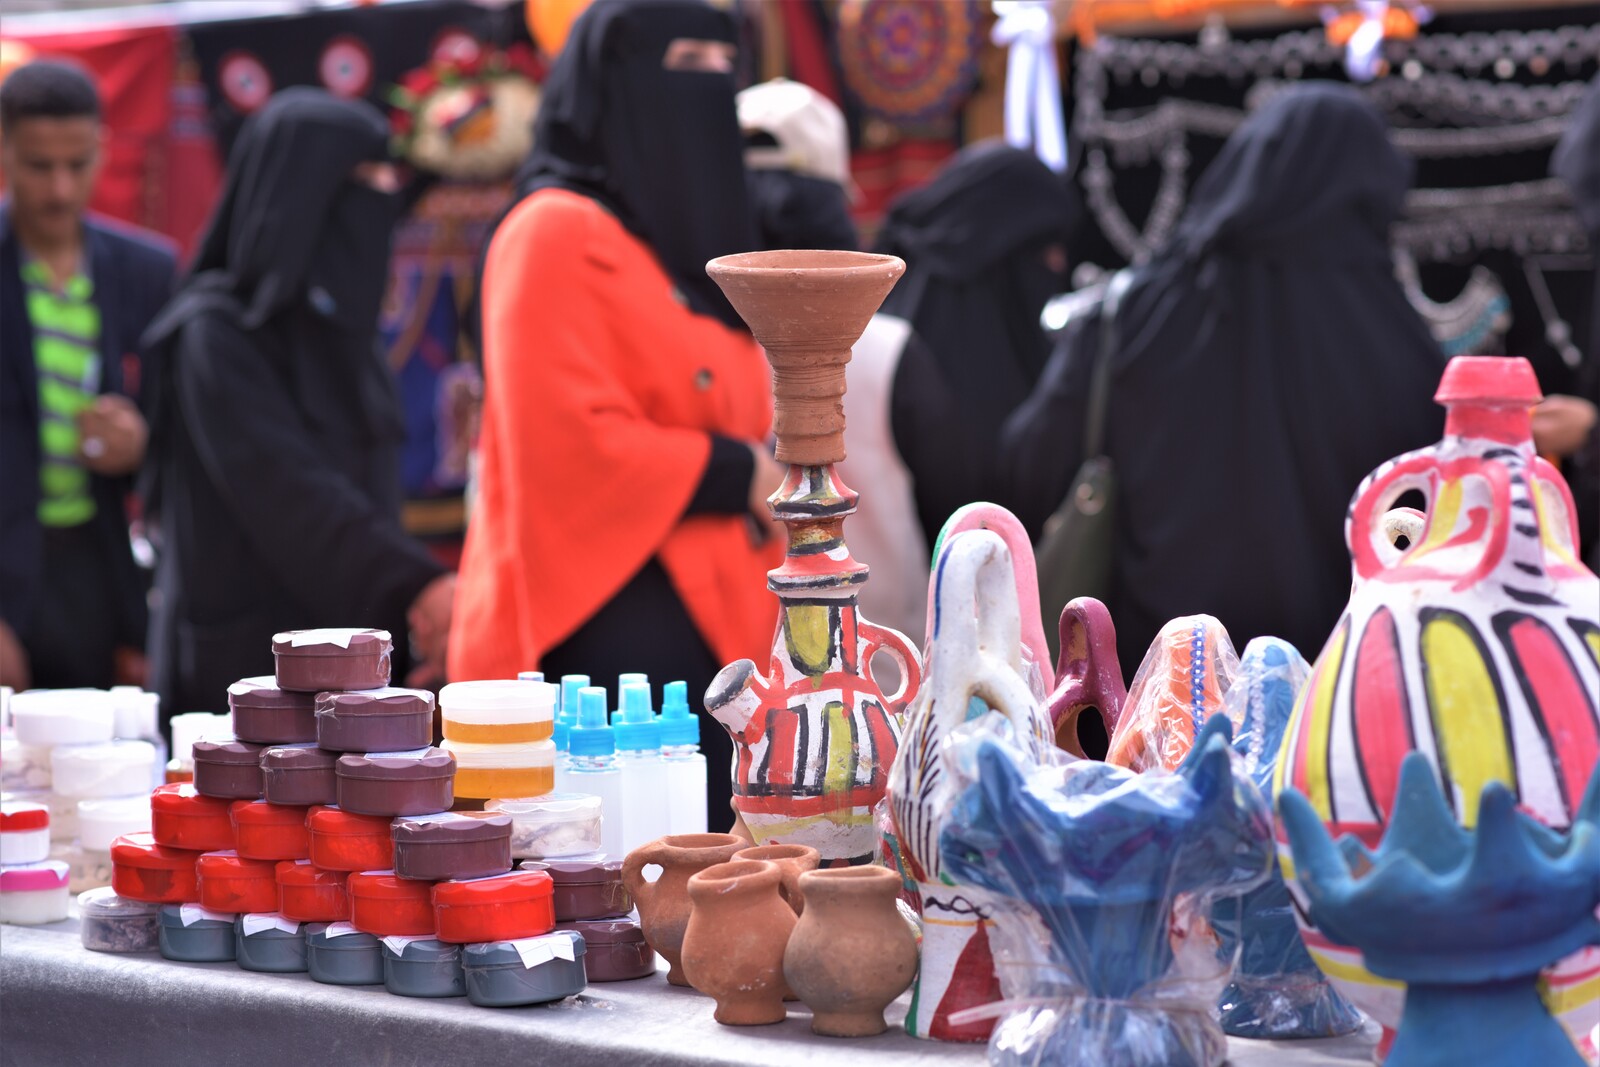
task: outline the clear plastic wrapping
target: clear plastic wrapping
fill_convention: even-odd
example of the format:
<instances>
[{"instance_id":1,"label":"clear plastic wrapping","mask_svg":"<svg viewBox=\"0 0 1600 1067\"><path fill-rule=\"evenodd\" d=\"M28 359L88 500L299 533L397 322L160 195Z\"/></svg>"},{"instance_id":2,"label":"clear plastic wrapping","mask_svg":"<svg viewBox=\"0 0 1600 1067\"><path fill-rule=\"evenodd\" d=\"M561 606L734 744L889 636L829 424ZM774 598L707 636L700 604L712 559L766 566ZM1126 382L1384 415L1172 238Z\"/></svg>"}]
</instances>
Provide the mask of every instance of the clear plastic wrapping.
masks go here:
<instances>
[{"instance_id":1,"label":"clear plastic wrapping","mask_svg":"<svg viewBox=\"0 0 1600 1067\"><path fill-rule=\"evenodd\" d=\"M1272 874L1264 884L1240 896L1218 899L1210 915L1224 953L1231 956L1237 948L1237 967L1217 1003L1224 1031L1235 1036L1265 1039L1320 1038L1351 1032L1360 1026L1360 1013L1330 985L1306 950L1296 924L1291 899L1274 858ZM1248 643L1223 701L1233 728L1238 763L1263 794L1271 796L1273 773L1298 693L1310 675L1310 667L1293 646L1277 638L1261 637Z\"/></svg>"},{"instance_id":2,"label":"clear plastic wrapping","mask_svg":"<svg viewBox=\"0 0 1600 1067\"><path fill-rule=\"evenodd\" d=\"M1198 731L1210 717L1223 711L1223 698L1238 669L1238 658L1228 634L1216 617L1194 614L1172 620L1160 630L1135 675L1110 744L1106 762L1138 771L1176 768L1192 748Z\"/></svg>"},{"instance_id":3,"label":"clear plastic wrapping","mask_svg":"<svg viewBox=\"0 0 1600 1067\"><path fill-rule=\"evenodd\" d=\"M1212 1067L1224 1060L1227 1044L1212 1009L1232 964L1206 920L1215 895L1240 893L1260 885L1272 867L1272 828L1267 801L1233 759L1228 720L1218 715L1206 724L1175 773L1136 774L1122 768L1052 752L1043 763L1019 750L998 716L966 724L946 742L945 763L962 788L939 837L944 872L953 882L987 891L993 903L993 949L1005 1001L982 1011L1004 1012L989 1043L989 1063L1006 1067Z\"/></svg>"}]
</instances>

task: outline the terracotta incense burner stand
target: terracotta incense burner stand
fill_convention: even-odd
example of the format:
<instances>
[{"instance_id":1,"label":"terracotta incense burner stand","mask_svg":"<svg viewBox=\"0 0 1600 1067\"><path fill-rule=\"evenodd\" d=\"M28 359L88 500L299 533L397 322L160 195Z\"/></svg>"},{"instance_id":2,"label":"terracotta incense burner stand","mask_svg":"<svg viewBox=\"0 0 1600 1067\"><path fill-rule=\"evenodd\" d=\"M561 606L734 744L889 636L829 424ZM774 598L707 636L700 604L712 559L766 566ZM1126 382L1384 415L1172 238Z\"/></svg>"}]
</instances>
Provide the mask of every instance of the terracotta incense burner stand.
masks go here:
<instances>
[{"instance_id":1,"label":"terracotta incense burner stand","mask_svg":"<svg viewBox=\"0 0 1600 1067\"><path fill-rule=\"evenodd\" d=\"M721 257L706 267L763 346L774 371L776 458L789 464L787 476L768 504L788 533L785 563L768 574L768 587L782 600L782 610L766 676L748 659L726 666L706 691L706 707L735 740L734 807L755 844L801 844L817 849L823 866L868 862L878 848L871 812L885 792L887 773L898 749L901 713L920 685L917 651L901 633L867 622L858 612L857 589L868 577L868 567L852 558L843 536L843 520L856 510L858 495L839 479L833 465L845 457L842 397L852 347L905 267L896 257L847 252L775 251ZM897 662L902 679L897 691L886 695L872 677L870 663L880 650Z\"/></svg>"}]
</instances>

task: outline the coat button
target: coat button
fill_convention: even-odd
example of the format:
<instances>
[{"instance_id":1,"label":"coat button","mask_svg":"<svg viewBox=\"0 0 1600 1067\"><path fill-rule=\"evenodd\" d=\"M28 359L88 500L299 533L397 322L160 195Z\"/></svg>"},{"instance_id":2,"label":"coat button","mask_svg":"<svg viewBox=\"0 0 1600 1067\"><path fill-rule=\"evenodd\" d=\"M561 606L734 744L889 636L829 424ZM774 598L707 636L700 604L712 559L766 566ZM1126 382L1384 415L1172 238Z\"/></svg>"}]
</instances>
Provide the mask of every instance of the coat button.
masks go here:
<instances>
[{"instance_id":1,"label":"coat button","mask_svg":"<svg viewBox=\"0 0 1600 1067\"><path fill-rule=\"evenodd\" d=\"M696 373L694 379L695 388L700 391L708 391L712 386L714 378L712 371L708 368L700 368Z\"/></svg>"}]
</instances>

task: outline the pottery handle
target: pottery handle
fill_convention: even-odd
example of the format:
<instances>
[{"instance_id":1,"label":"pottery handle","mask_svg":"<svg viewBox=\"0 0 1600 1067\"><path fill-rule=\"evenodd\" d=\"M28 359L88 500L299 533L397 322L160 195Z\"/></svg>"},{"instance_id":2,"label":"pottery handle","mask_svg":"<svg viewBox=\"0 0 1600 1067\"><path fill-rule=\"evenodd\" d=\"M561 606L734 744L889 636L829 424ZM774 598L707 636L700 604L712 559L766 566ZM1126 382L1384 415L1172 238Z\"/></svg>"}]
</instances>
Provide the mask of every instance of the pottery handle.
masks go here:
<instances>
[{"instance_id":1,"label":"pottery handle","mask_svg":"<svg viewBox=\"0 0 1600 1067\"><path fill-rule=\"evenodd\" d=\"M623 883L642 912L650 909L657 883L644 880L643 870L647 866L659 863L660 841L653 841L637 848L627 854L624 861L622 872Z\"/></svg>"},{"instance_id":2,"label":"pottery handle","mask_svg":"<svg viewBox=\"0 0 1600 1067\"><path fill-rule=\"evenodd\" d=\"M921 662L919 654L908 638L896 630L861 619L860 630L866 641L864 660L867 664L869 679L876 685L876 680L872 676L872 658L879 650L887 654L897 663L900 674L900 685L894 694L883 694L889 710L896 714L914 699L921 686Z\"/></svg>"},{"instance_id":3,"label":"pottery handle","mask_svg":"<svg viewBox=\"0 0 1600 1067\"><path fill-rule=\"evenodd\" d=\"M1105 605L1093 597L1078 597L1064 607L1059 623L1060 653L1056 669L1056 688L1048 699L1046 710L1057 732L1059 746L1063 727L1075 722L1082 709L1092 706L1098 709L1108 737L1114 735L1127 695L1117 654L1114 624ZM1067 750L1083 756L1074 745Z\"/></svg>"},{"instance_id":4,"label":"pottery handle","mask_svg":"<svg viewBox=\"0 0 1600 1067\"><path fill-rule=\"evenodd\" d=\"M1386 529L1385 516L1404 493L1415 489L1424 496L1424 509L1431 524L1434 497L1441 474L1441 465L1431 450L1421 450L1401 457L1370 475L1356 493L1347 522L1346 538L1357 576L1366 578L1398 564L1405 553L1395 547Z\"/></svg>"}]
</instances>

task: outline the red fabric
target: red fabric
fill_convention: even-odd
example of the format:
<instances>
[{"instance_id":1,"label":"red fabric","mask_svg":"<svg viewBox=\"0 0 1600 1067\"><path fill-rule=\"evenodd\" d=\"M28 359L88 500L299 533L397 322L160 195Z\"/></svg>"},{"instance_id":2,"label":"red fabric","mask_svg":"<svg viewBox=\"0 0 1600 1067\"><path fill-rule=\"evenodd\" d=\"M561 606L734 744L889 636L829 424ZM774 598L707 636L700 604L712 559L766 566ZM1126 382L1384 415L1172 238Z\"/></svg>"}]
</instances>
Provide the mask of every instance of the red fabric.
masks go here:
<instances>
[{"instance_id":1,"label":"red fabric","mask_svg":"<svg viewBox=\"0 0 1600 1067\"><path fill-rule=\"evenodd\" d=\"M790 74L793 79L810 86L839 106L843 105L842 93L829 56L827 33L816 6L811 3L790 1L775 5L781 14L787 45Z\"/></svg>"},{"instance_id":2,"label":"red fabric","mask_svg":"<svg viewBox=\"0 0 1600 1067\"><path fill-rule=\"evenodd\" d=\"M768 368L753 340L712 318L688 312L650 251L594 201L564 190L546 189L527 198L507 216L489 246L483 288L485 397L481 432L479 497L467 534L450 639L450 678L514 677L587 621L652 557L659 558L701 635L721 662L763 657L774 630L777 601L765 588L764 572L782 558L780 539L755 547L744 515L683 515L711 453L709 431L753 442L768 435L771 417Z\"/></svg>"},{"instance_id":3,"label":"red fabric","mask_svg":"<svg viewBox=\"0 0 1600 1067\"><path fill-rule=\"evenodd\" d=\"M883 148L863 148L852 155L852 174L861 192L860 198L852 207L864 241L869 243L878 228L891 200L900 193L923 185L935 175L958 146L945 140L902 140Z\"/></svg>"},{"instance_id":4,"label":"red fabric","mask_svg":"<svg viewBox=\"0 0 1600 1067\"><path fill-rule=\"evenodd\" d=\"M170 27L118 28L49 35L13 35L34 50L37 58L60 58L77 62L94 76L101 98L108 135L101 174L90 207L117 219L165 232L164 205L156 194L165 185L166 159L165 148L170 119L170 91L175 65L175 30Z\"/></svg>"}]
</instances>

